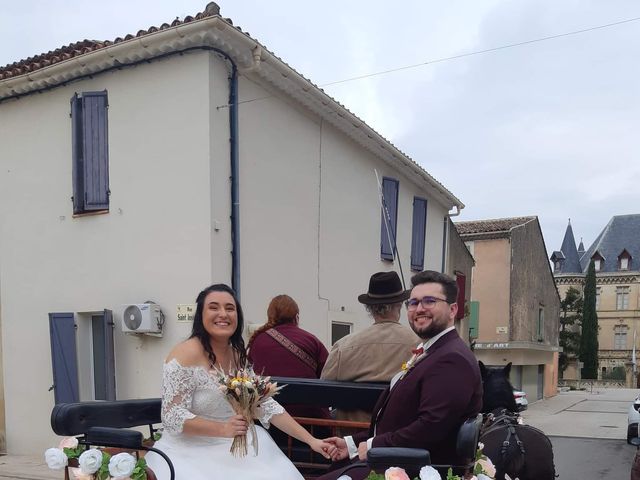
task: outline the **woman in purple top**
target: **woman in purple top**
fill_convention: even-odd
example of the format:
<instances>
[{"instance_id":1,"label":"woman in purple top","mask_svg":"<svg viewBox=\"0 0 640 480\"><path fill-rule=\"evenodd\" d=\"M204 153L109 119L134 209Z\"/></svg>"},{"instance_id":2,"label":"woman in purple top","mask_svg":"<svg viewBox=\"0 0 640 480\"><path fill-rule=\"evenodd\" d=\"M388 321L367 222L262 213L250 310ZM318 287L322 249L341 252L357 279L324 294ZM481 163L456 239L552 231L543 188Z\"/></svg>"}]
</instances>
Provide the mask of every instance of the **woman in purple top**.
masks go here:
<instances>
[{"instance_id":1,"label":"woman in purple top","mask_svg":"<svg viewBox=\"0 0 640 480\"><path fill-rule=\"evenodd\" d=\"M297 304L289 295L278 295L271 300L267 312L267 322L253 333L248 344L248 357L253 366L256 373L273 376L279 376L303 378L319 378L329 353L317 337L299 327L299 309ZM285 406L287 411L294 416L318 418L330 418L328 410L317 407L298 405Z\"/></svg>"}]
</instances>

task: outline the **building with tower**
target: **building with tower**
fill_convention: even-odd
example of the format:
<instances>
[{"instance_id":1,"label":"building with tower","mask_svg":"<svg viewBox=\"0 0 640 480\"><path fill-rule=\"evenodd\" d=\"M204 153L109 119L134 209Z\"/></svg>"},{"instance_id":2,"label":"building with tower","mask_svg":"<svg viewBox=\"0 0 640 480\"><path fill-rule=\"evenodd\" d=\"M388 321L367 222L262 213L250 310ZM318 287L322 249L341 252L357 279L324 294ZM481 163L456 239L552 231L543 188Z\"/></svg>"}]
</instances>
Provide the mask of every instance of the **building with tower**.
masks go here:
<instances>
[{"instance_id":1,"label":"building with tower","mask_svg":"<svg viewBox=\"0 0 640 480\"><path fill-rule=\"evenodd\" d=\"M616 368L619 372L624 367L626 386L637 388L635 357L637 346L637 332L640 326L640 214L613 216L589 248L585 250L582 240L577 248L571 223L568 224L560 250L552 253L551 258L555 278L561 298L564 298L567 290L572 286L582 291L589 262L593 260L596 272L596 306L599 328L599 379L607 379ZM580 378L575 360L564 373L564 378L569 380Z\"/></svg>"}]
</instances>

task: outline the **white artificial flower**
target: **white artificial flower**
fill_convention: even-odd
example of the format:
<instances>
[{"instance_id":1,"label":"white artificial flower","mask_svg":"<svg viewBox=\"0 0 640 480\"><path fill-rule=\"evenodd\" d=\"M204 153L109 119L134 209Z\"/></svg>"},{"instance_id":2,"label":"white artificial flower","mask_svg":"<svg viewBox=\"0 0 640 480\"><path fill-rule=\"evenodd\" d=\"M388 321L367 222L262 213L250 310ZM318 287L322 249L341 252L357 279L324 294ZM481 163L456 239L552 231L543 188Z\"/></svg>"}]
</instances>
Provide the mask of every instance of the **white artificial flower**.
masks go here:
<instances>
[{"instance_id":1,"label":"white artificial flower","mask_svg":"<svg viewBox=\"0 0 640 480\"><path fill-rule=\"evenodd\" d=\"M437 470L430 466L426 466L422 467L419 473L420 480L441 480L441 477Z\"/></svg>"},{"instance_id":2,"label":"white artificial flower","mask_svg":"<svg viewBox=\"0 0 640 480\"><path fill-rule=\"evenodd\" d=\"M352 477L351 477L347 475L341 475L341 476L336 479L339 480L352 480Z\"/></svg>"},{"instance_id":3,"label":"white artificial flower","mask_svg":"<svg viewBox=\"0 0 640 480\"><path fill-rule=\"evenodd\" d=\"M482 442L478 442L478 450L483 450L484 448L484 444Z\"/></svg>"},{"instance_id":4,"label":"white artificial flower","mask_svg":"<svg viewBox=\"0 0 640 480\"><path fill-rule=\"evenodd\" d=\"M484 474L481 473L477 475L477 480L492 480L492 477L490 477Z\"/></svg>"},{"instance_id":5,"label":"white artificial flower","mask_svg":"<svg viewBox=\"0 0 640 480\"><path fill-rule=\"evenodd\" d=\"M45 460L49 468L55 470L60 470L67 466L68 458L60 448L48 448L44 454Z\"/></svg>"},{"instance_id":6,"label":"white artificial flower","mask_svg":"<svg viewBox=\"0 0 640 480\"><path fill-rule=\"evenodd\" d=\"M102 452L96 449L89 449L82 453L79 458L78 462L82 473L91 475L98 471L102 463L102 459L103 455Z\"/></svg>"},{"instance_id":7,"label":"white artificial flower","mask_svg":"<svg viewBox=\"0 0 640 480\"><path fill-rule=\"evenodd\" d=\"M123 452L112 456L109 462L109 475L116 480L129 477L132 473L136 465L136 458L131 454Z\"/></svg>"}]
</instances>

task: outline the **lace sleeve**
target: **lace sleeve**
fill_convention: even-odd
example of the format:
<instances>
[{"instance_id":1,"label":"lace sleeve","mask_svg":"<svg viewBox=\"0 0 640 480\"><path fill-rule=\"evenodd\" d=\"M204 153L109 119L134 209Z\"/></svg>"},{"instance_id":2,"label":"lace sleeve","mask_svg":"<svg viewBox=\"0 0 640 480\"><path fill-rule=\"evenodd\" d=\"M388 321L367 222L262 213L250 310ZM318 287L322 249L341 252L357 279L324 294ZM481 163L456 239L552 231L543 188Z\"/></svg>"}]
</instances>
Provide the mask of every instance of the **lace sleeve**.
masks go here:
<instances>
[{"instance_id":1,"label":"lace sleeve","mask_svg":"<svg viewBox=\"0 0 640 480\"><path fill-rule=\"evenodd\" d=\"M195 379L193 375L193 369L182 367L177 360L173 359L163 365L163 391L161 411L161 416L162 422L166 431L173 434L178 434L182 432L184 422L197 416L190 411L195 384Z\"/></svg>"},{"instance_id":2,"label":"lace sleeve","mask_svg":"<svg viewBox=\"0 0 640 480\"><path fill-rule=\"evenodd\" d=\"M284 408L276 401L270 397L262 402L260 406L259 415L258 419L264 428L268 429L270 425L271 418L275 415L281 414L285 412Z\"/></svg>"}]
</instances>

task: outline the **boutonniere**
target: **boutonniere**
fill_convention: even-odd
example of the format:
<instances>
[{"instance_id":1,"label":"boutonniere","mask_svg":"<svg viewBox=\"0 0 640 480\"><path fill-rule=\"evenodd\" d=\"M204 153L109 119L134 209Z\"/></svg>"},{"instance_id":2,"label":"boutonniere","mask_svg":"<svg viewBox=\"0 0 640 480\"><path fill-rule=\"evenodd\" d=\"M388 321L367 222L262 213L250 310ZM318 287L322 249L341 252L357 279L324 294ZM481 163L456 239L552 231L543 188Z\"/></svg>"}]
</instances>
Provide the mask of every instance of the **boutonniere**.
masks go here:
<instances>
[{"instance_id":1,"label":"boutonniere","mask_svg":"<svg viewBox=\"0 0 640 480\"><path fill-rule=\"evenodd\" d=\"M413 367L415 363L424 353L424 349L423 347L419 347L419 348L412 350L412 356L408 361L403 363L402 366L403 376Z\"/></svg>"}]
</instances>

